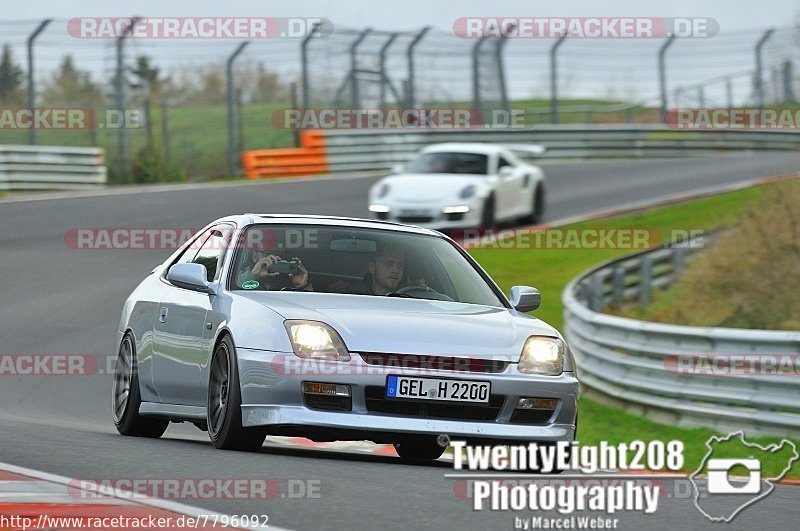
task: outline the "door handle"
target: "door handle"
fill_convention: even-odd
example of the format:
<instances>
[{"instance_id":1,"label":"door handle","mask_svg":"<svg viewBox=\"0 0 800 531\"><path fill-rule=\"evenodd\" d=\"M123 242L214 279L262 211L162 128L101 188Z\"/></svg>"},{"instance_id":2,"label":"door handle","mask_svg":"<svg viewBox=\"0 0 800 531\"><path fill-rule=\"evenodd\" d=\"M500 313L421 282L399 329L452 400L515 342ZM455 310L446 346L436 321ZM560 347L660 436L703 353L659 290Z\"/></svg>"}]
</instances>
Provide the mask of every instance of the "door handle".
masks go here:
<instances>
[{"instance_id":1,"label":"door handle","mask_svg":"<svg viewBox=\"0 0 800 531\"><path fill-rule=\"evenodd\" d=\"M161 323L165 323L166 321L167 316L168 312L168 308L166 307L162 307L160 311L159 320Z\"/></svg>"}]
</instances>

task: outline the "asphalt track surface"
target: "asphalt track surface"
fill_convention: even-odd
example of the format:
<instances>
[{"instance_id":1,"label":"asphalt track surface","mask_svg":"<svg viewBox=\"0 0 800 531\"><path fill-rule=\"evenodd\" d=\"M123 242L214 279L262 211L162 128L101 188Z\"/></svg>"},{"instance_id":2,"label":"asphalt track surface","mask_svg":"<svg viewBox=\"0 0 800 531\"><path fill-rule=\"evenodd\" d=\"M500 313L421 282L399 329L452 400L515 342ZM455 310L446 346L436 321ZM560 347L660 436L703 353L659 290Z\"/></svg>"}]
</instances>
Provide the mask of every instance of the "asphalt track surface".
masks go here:
<instances>
[{"instance_id":1,"label":"asphalt track surface","mask_svg":"<svg viewBox=\"0 0 800 531\"><path fill-rule=\"evenodd\" d=\"M289 480L317 480L321 495L314 499L294 499L279 496L268 500L177 500L227 514L268 514L272 525L302 529L322 528L447 529L511 528L515 516L526 517L531 513L473 511L470 502L459 496L456 482L443 476L452 470L445 461L426 465L403 465L396 457L266 444L258 454L215 451L204 433L189 425L172 425L160 441L117 436L110 417L110 375L84 376L0 376L0 461L74 478L266 478L278 481L285 495ZM86 353L99 357L101 369L116 351L115 332L122 304L131 289L170 252L165 250L74 250L65 245L64 232L76 227L201 227L214 218L233 213L256 212L366 216L365 194L374 177L281 183L240 184L28 201L0 201L0 255L3 259L0 286L1 354ZM545 164L549 179L547 221L752 179L800 171L800 153L668 160L647 160ZM789 528L797 524L799 487L780 486L767 498L742 512L730 526L734 528ZM686 495L663 498L655 515L618 514L620 528L711 528ZM665 481L667 491L673 490L673 481Z\"/></svg>"}]
</instances>

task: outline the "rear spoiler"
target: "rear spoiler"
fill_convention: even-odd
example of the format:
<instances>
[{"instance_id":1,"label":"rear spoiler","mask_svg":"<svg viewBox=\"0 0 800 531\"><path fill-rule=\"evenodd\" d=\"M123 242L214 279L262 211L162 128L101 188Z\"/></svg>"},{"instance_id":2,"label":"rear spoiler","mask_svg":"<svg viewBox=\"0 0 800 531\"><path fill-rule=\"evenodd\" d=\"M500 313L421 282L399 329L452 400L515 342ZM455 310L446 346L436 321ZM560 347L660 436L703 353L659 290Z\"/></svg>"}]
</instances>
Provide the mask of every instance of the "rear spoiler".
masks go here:
<instances>
[{"instance_id":1,"label":"rear spoiler","mask_svg":"<svg viewBox=\"0 0 800 531\"><path fill-rule=\"evenodd\" d=\"M506 144L505 147L510 150L524 155L531 156L540 156L544 154L546 150L545 146L539 145L517 144Z\"/></svg>"}]
</instances>

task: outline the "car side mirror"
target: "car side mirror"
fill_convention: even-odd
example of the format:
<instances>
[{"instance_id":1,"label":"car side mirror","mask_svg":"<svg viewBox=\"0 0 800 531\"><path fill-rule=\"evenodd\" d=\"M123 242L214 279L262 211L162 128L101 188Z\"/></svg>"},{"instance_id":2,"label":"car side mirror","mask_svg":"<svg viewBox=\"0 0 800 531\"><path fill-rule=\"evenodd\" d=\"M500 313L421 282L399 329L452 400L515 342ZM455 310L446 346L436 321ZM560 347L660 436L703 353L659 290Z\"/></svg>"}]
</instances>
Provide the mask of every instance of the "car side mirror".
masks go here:
<instances>
[{"instance_id":1,"label":"car side mirror","mask_svg":"<svg viewBox=\"0 0 800 531\"><path fill-rule=\"evenodd\" d=\"M166 277L168 281L178 287L211 294L215 294L215 290L207 280L207 270L204 265L196 263L179 263L173 265L169 270Z\"/></svg>"},{"instance_id":2,"label":"car side mirror","mask_svg":"<svg viewBox=\"0 0 800 531\"><path fill-rule=\"evenodd\" d=\"M535 310L539 308L541 304L541 293L535 288L527 286L513 286L510 291L510 302L515 309L521 312L527 312Z\"/></svg>"},{"instance_id":3,"label":"car side mirror","mask_svg":"<svg viewBox=\"0 0 800 531\"><path fill-rule=\"evenodd\" d=\"M515 169L511 166L504 166L499 169L499 170L498 174L501 179L505 179L510 178L513 174Z\"/></svg>"}]
</instances>

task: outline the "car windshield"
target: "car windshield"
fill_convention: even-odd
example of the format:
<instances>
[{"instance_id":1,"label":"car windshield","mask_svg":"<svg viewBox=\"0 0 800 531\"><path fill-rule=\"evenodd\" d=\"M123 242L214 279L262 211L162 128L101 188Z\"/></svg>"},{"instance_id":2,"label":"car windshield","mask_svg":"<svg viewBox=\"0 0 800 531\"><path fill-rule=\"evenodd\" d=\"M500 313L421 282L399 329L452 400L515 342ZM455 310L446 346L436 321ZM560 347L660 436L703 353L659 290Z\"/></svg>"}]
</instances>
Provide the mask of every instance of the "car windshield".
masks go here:
<instances>
[{"instance_id":1,"label":"car windshield","mask_svg":"<svg viewBox=\"0 0 800 531\"><path fill-rule=\"evenodd\" d=\"M303 291L426 299L505 307L501 299L472 263L453 243L439 237L374 229L301 225L259 225L250 226L238 241L230 282L231 290Z\"/></svg>"},{"instance_id":2,"label":"car windshield","mask_svg":"<svg viewBox=\"0 0 800 531\"><path fill-rule=\"evenodd\" d=\"M421 154L412 162L408 166L405 170L408 173L428 173L451 174L471 174L486 175L488 172L488 156L484 154L457 152L430 152Z\"/></svg>"}]
</instances>

